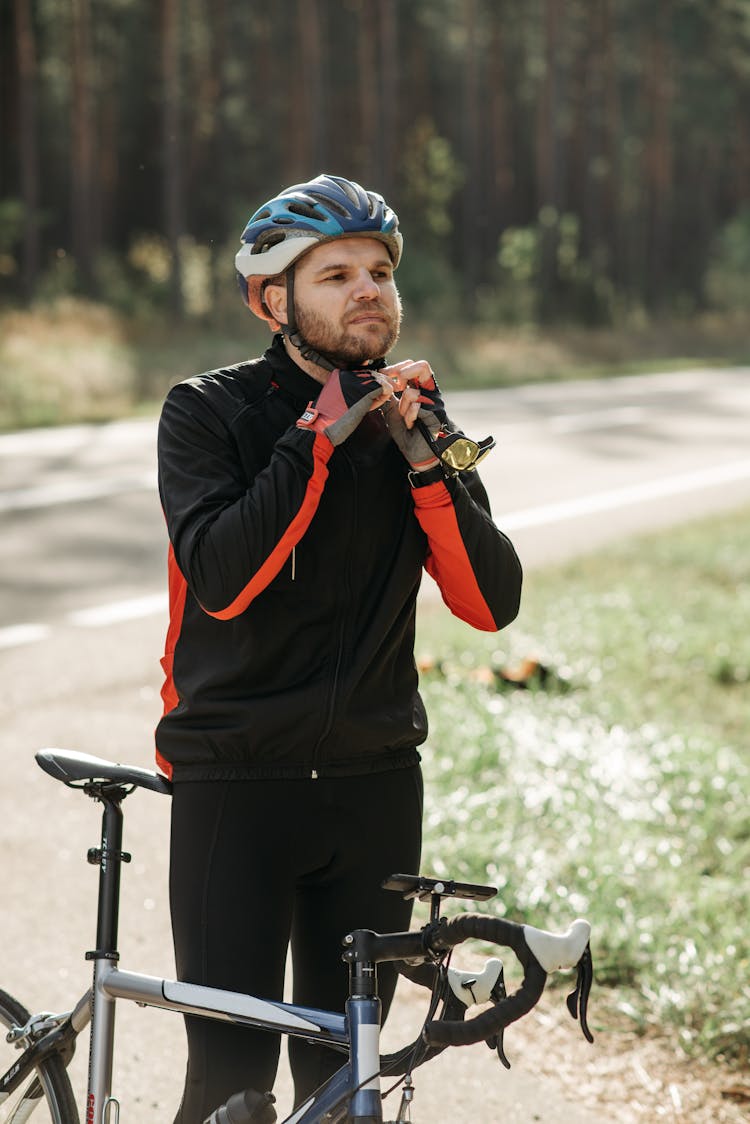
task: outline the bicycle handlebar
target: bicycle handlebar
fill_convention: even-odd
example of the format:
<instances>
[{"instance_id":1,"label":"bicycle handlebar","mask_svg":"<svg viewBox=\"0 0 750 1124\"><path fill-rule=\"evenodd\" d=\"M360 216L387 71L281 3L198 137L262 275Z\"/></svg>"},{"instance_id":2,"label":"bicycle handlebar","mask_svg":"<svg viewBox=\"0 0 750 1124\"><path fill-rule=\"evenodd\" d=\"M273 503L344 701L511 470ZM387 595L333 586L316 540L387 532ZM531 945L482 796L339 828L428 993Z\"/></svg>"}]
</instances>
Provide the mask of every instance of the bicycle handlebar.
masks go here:
<instances>
[{"instance_id":1,"label":"bicycle handlebar","mask_svg":"<svg viewBox=\"0 0 750 1124\"><path fill-rule=\"evenodd\" d=\"M558 935L503 919L474 914L464 914L449 920L443 919L433 932L426 934L427 947L434 953L444 952L470 938L482 940L512 949L524 970L523 981L515 992L495 1003L493 1007L466 1021L433 1021L424 1026L423 1039L430 1046L465 1045L491 1038L530 1011L542 995L549 971L579 966L579 980L575 995L580 997L580 1013L583 1032L592 1041L585 1021L586 1005L590 983L589 923L579 919L564 934ZM570 1012L577 1017L569 1001Z\"/></svg>"}]
</instances>

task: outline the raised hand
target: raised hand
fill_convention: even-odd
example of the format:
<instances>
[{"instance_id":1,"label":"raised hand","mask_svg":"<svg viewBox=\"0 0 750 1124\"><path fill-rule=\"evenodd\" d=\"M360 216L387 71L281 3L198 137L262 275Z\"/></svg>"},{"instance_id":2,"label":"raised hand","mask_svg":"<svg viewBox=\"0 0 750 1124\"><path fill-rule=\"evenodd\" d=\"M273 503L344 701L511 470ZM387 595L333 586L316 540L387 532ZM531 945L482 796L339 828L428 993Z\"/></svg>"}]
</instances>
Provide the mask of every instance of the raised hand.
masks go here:
<instances>
[{"instance_id":1,"label":"raised hand","mask_svg":"<svg viewBox=\"0 0 750 1124\"><path fill-rule=\"evenodd\" d=\"M347 439L368 412L386 402L394 393L392 382L379 373L365 369L356 371L338 369L332 372L316 400L310 403L297 422L297 427L324 433L335 447Z\"/></svg>"}]
</instances>

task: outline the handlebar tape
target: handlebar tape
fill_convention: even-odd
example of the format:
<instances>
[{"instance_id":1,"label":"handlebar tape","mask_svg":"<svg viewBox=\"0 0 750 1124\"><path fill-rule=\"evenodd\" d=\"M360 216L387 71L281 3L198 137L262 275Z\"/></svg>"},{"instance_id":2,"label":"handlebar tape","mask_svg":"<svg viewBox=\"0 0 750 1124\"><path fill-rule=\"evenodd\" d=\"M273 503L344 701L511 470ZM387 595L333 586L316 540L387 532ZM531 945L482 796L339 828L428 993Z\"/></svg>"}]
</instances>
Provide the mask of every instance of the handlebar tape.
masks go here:
<instances>
[{"instance_id":1,"label":"handlebar tape","mask_svg":"<svg viewBox=\"0 0 750 1124\"><path fill-rule=\"evenodd\" d=\"M530 949L525 938L523 926L505 919L469 914L464 914L442 923L429 940L434 951L446 950L468 939L477 939L511 948L524 969L523 982L516 991L486 1011L466 1021L433 1021L424 1026L423 1039L429 1046L448 1045L465 1045L485 1040L528 1013L538 1001L544 991L547 975Z\"/></svg>"}]
</instances>

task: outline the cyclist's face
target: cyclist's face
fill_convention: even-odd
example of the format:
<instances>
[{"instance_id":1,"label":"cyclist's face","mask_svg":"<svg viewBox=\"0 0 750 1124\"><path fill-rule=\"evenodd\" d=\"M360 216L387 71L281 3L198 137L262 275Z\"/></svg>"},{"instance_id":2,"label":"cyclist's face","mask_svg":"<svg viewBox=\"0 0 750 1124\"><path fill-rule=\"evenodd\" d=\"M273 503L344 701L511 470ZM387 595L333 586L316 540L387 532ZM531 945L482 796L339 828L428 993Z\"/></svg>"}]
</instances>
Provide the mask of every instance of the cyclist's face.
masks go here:
<instances>
[{"instance_id":1,"label":"cyclist's face","mask_svg":"<svg viewBox=\"0 0 750 1124\"><path fill-rule=\"evenodd\" d=\"M400 298L393 279L393 267L386 248L379 240L362 237L337 239L314 248L297 263L295 274L295 309L298 328L306 341L316 350L329 357L339 366L354 366L386 355L398 338L401 316Z\"/></svg>"}]
</instances>

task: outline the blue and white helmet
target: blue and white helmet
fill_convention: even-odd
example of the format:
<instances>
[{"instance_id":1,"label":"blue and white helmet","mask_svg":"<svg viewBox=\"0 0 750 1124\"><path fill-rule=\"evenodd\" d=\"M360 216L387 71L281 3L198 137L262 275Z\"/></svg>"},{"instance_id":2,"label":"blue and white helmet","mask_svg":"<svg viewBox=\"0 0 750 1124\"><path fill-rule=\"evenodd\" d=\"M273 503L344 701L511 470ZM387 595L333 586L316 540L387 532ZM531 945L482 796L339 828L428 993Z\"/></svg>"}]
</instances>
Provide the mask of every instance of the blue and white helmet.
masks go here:
<instances>
[{"instance_id":1,"label":"blue and white helmet","mask_svg":"<svg viewBox=\"0 0 750 1124\"><path fill-rule=\"evenodd\" d=\"M271 320L262 298L263 281L286 271L298 258L320 243L343 237L362 236L377 239L386 245L395 269L400 261L403 240L398 228L398 218L380 194L363 189L359 184L344 178L321 174L312 181L288 187L257 210L250 219L242 235L242 245L235 258L238 281L244 301L257 316Z\"/></svg>"}]
</instances>

